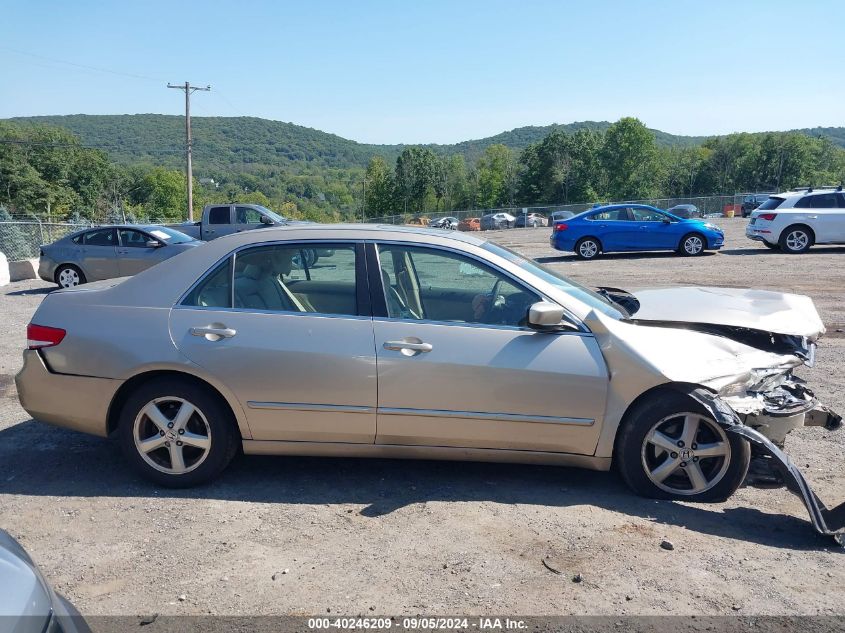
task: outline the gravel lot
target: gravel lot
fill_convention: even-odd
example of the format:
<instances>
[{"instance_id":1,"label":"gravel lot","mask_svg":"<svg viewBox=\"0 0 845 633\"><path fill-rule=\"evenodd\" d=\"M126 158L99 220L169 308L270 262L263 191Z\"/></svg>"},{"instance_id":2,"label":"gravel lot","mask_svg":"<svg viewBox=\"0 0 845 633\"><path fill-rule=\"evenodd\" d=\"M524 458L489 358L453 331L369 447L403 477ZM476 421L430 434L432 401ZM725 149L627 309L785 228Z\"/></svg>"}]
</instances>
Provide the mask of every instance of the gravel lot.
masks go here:
<instances>
[{"instance_id":1,"label":"gravel lot","mask_svg":"<svg viewBox=\"0 0 845 633\"><path fill-rule=\"evenodd\" d=\"M33 280L0 288L0 307L4 336L0 338L0 524L23 543L54 585L86 614L325 614L504 613L533 614L845 614L845 550L814 534L800 500L782 490L741 489L727 504L703 505L650 501L631 495L615 474L559 468L510 465L260 457L239 458L216 484L187 491L160 490L130 475L113 443L36 423L19 407L13 382L25 341L25 325L50 286ZM801 371L825 403L845 411L845 307L842 268L845 248L816 248L802 257L774 253L745 240L743 220L725 220L726 250L695 259L658 254L610 255L586 264L549 250L547 228L495 232L488 235L585 283L629 288L680 285L749 286L809 294L815 301L830 332L819 346L817 367ZM845 502L845 434L804 428L790 437L786 448L828 505ZM675 544L672 552L659 547L664 538ZM542 560L563 573L552 574Z\"/></svg>"}]
</instances>

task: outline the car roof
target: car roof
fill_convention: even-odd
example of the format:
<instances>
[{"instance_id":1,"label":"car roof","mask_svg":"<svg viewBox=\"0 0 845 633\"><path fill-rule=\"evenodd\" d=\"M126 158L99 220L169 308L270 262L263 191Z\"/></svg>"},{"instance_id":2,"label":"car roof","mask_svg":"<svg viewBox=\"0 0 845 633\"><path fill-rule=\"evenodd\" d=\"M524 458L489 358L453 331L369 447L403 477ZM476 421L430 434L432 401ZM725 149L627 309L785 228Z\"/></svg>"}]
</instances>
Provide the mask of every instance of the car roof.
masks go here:
<instances>
[{"instance_id":1,"label":"car roof","mask_svg":"<svg viewBox=\"0 0 845 633\"><path fill-rule=\"evenodd\" d=\"M842 188L827 187L829 188L822 188L810 190L804 189L791 190L775 194L771 194L770 197L786 198L811 196L834 193L842 193Z\"/></svg>"},{"instance_id":2,"label":"car roof","mask_svg":"<svg viewBox=\"0 0 845 633\"><path fill-rule=\"evenodd\" d=\"M308 225L284 226L275 226L232 234L218 238L213 241L218 242L225 240L244 240L249 237L260 237L270 241L277 238L284 239L281 235L287 232L306 233L315 233L352 232L363 234L348 239L383 239L386 233L393 233L423 235L434 235L443 238L479 246L483 245L488 240L465 233L458 233L454 231L427 227L406 225L370 224L355 224L351 223L331 224L320 224L316 223ZM346 239L344 236L327 237L323 235L314 235L312 239ZM247 240L250 241L265 241L259 239ZM304 239L308 239L312 237L306 235Z\"/></svg>"}]
</instances>

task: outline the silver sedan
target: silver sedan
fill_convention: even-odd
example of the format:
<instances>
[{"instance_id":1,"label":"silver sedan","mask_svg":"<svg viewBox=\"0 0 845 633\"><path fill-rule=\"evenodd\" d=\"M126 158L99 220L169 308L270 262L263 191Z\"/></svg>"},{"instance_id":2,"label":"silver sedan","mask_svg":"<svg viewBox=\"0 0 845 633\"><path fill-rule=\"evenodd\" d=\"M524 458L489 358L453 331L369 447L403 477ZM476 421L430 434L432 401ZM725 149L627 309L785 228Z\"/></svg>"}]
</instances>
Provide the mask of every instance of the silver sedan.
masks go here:
<instances>
[{"instance_id":1,"label":"silver sedan","mask_svg":"<svg viewBox=\"0 0 845 633\"><path fill-rule=\"evenodd\" d=\"M827 511L782 451L788 432L804 424L838 428L841 418L821 405L792 371L814 359L815 342L825 330L808 297L771 292L710 288L679 288L631 293L611 288L589 289L494 243L465 234L417 228L350 225L317 225L259 230L220 238L131 278L56 292L44 298L29 327L25 366L15 379L22 406L37 420L119 440L128 462L150 480L165 486L192 486L218 476L240 448L248 454L421 458L554 464L608 471L613 463L632 490L649 497L695 501L723 501L742 484L754 459L756 479L766 485L784 484L804 498L817 531L842 535L842 510ZM314 261L304 255L315 248L326 254Z\"/></svg>"},{"instance_id":2,"label":"silver sedan","mask_svg":"<svg viewBox=\"0 0 845 633\"><path fill-rule=\"evenodd\" d=\"M173 229L157 225L118 225L93 228L75 232L50 244L41 247L38 273L40 278L66 288L93 281L133 275L173 256L204 243Z\"/></svg>"}]
</instances>

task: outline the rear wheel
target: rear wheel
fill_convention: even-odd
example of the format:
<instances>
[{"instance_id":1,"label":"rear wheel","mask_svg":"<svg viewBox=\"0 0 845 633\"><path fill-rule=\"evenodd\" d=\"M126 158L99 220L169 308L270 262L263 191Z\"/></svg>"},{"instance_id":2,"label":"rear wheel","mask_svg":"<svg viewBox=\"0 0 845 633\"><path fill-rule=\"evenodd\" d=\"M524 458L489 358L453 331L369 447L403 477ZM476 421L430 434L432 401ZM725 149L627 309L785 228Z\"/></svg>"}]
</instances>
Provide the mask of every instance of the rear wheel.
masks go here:
<instances>
[{"instance_id":1,"label":"rear wheel","mask_svg":"<svg viewBox=\"0 0 845 633\"><path fill-rule=\"evenodd\" d=\"M587 260L593 259L599 255L601 251L601 246L597 239L590 237L585 237L578 241L575 247L575 251L579 258Z\"/></svg>"},{"instance_id":2,"label":"rear wheel","mask_svg":"<svg viewBox=\"0 0 845 633\"><path fill-rule=\"evenodd\" d=\"M638 405L627 418L618 434L615 449L615 461L625 482L637 493L646 497L704 502L720 502L731 496L745 479L750 460L750 445L736 434L728 434L698 403L682 393L664 392Z\"/></svg>"},{"instance_id":3,"label":"rear wheel","mask_svg":"<svg viewBox=\"0 0 845 633\"><path fill-rule=\"evenodd\" d=\"M701 234L693 233L685 236L681 241L678 248L679 255L688 256L697 256L703 254L706 247L706 240Z\"/></svg>"},{"instance_id":4,"label":"rear wheel","mask_svg":"<svg viewBox=\"0 0 845 633\"><path fill-rule=\"evenodd\" d=\"M807 227L799 225L789 227L782 232L779 242L780 249L785 252L795 254L806 252L812 245L814 241L814 236L811 230Z\"/></svg>"},{"instance_id":5,"label":"rear wheel","mask_svg":"<svg viewBox=\"0 0 845 633\"><path fill-rule=\"evenodd\" d=\"M68 288L77 286L86 283L86 278L80 269L72 265L61 265L56 271L54 276L56 284L61 288Z\"/></svg>"},{"instance_id":6,"label":"rear wheel","mask_svg":"<svg viewBox=\"0 0 845 633\"><path fill-rule=\"evenodd\" d=\"M119 423L119 436L121 447L128 461L140 474L157 484L175 488L188 487L206 482L217 476L229 463L236 452L238 435L231 413L219 397L208 389L192 382L169 378L153 380L140 386L127 400L121 411Z\"/></svg>"}]
</instances>

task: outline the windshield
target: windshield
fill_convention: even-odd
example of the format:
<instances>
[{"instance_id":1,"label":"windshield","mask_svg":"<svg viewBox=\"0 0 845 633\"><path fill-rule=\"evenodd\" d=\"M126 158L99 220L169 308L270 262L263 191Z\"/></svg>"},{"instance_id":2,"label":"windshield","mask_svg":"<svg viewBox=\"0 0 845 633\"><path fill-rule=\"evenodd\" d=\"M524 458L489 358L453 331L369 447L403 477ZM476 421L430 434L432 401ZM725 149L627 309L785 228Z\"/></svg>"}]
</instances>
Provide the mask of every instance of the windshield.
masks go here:
<instances>
[{"instance_id":1,"label":"windshield","mask_svg":"<svg viewBox=\"0 0 845 633\"><path fill-rule=\"evenodd\" d=\"M622 307L595 291L581 285L534 261L530 260L507 248L491 242L485 242L482 247L486 250L500 256L524 270L555 286L562 291L606 315L616 319L623 319L629 316Z\"/></svg>"},{"instance_id":2,"label":"windshield","mask_svg":"<svg viewBox=\"0 0 845 633\"><path fill-rule=\"evenodd\" d=\"M196 239L177 230L162 226L155 226L148 229L149 233L158 239L171 244L176 244L194 241Z\"/></svg>"},{"instance_id":3,"label":"windshield","mask_svg":"<svg viewBox=\"0 0 845 633\"><path fill-rule=\"evenodd\" d=\"M272 219L277 222L283 222L287 219L283 217L261 205L253 205L258 209L264 214Z\"/></svg>"}]
</instances>

